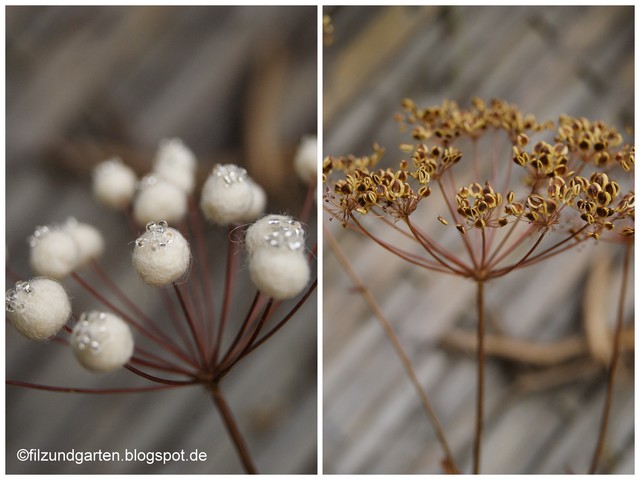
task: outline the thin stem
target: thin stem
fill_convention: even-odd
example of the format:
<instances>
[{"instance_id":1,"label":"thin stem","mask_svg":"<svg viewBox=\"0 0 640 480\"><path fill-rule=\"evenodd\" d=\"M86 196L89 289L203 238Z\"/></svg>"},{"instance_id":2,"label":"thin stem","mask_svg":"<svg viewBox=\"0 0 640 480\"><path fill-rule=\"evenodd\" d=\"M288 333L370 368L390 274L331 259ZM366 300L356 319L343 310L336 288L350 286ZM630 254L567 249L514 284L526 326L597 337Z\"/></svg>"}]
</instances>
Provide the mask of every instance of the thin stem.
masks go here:
<instances>
[{"instance_id":1,"label":"thin stem","mask_svg":"<svg viewBox=\"0 0 640 480\"><path fill-rule=\"evenodd\" d=\"M66 393L102 394L138 393L142 393L154 391L165 390L173 388L178 388L182 386L192 385L198 383L197 381L176 385L166 384L141 387L116 388L106 389L81 388L69 387L62 387L36 384L28 382L13 380L7 380L6 383L8 385L47 391Z\"/></svg>"},{"instance_id":2,"label":"thin stem","mask_svg":"<svg viewBox=\"0 0 640 480\"><path fill-rule=\"evenodd\" d=\"M473 458L473 474L479 474L480 470L481 450L481 446L483 427L484 393L484 364L485 360L484 349L484 280L477 280L477 312L478 316L477 333L477 387L476 410L476 425Z\"/></svg>"},{"instance_id":3,"label":"thin stem","mask_svg":"<svg viewBox=\"0 0 640 480\"><path fill-rule=\"evenodd\" d=\"M206 338L209 338L207 316L209 316L213 319L215 314L215 310L213 300L213 293L212 276L209 267L209 262L203 229L202 217L200 216L200 212L191 195L189 198L190 212L189 219L195 241L198 260L198 269L201 275L202 284L201 282L202 291L206 304L206 313L203 318Z\"/></svg>"},{"instance_id":4,"label":"thin stem","mask_svg":"<svg viewBox=\"0 0 640 480\"><path fill-rule=\"evenodd\" d=\"M195 327L190 309L189 308L178 285L173 283L173 287L178 299L195 343L196 343L203 365L206 357L202 336L198 334Z\"/></svg>"},{"instance_id":5,"label":"thin stem","mask_svg":"<svg viewBox=\"0 0 640 480\"><path fill-rule=\"evenodd\" d=\"M270 338L280 329L293 317L315 289L317 286L317 278L310 286L305 293L289 313L268 332L262 336L259 340L251 344L249 348L241 355L239 359L242 359L261 345Z\"/></svg>"},{"instance_id":6,"label":"thin stem","mask_svg":"<svg viewBox=\"0 0 640 480\"><path fill-rule=\"evenodd\" d=\"M517 268L525 264L526 260L530 257L539 245L546 234L547 230L543 231L534 244L529 250L519 261L512 265L500 270L491 273L491 278L496 278L507 274Z\"/></svg>"},{"instance_id":7,"label":"thin stem","mask_svg":"<svg viewBox=\"0 0 640 480\"><path fill-rule=\"evenodd\" d=\"M236 423L232 413L218 385L214 384L208 388L211 392L214 403L219 412L241 460L246 473L254 474L258 473L250 454L246 443Z\"/></svg>"},{"instance_id":8,"label":"thin stem","mask_svg":"<svg viewBox=\"0 0 640 480\"><path fill-rule=\"evenodd\" d=\"M307 223L310 215L316 190L316 184L315 179L309 183L305 197L304 203L299 216L299 220L303 223Z\"/></svg>"},{"instance_id":9,"label":"thin stem","mask_svg":"<svg viewBox=\"0 0 640 480\"><path fill-rule=\"evenodd\" d=\"M617 316L613 341L613 346L607 376L607 383L605 401L603 408L597 443L592 458L589 473L594 474L597 469L599 461L604 445L613 396L613 389L619 355L621 334L623 325L623 321L624 307L630 261L630 255L632 243L628 241L625 245L623 264L622 279L618 304L617 309Z\"/></svg>"},{"instance_id":10,"label":"thin stem","mask_svg":"<svg viewBox=\"0 0 640 480\"><path fill-rule=\"evenodd\" d=\"M423 408L429 419L434 429L439 442L444 452L447 463L457 470L453 456L442 427L429 400L427 395L420 383L409 359L394 331L390 323L373 297L351 266L350 262L329 230L324 224L324 236L339 263L348 275L359 293L360 293L374 315L380 323L400 360L402 365L422 404Z\"/></svg>"},{"instance_id":11,"label":"thin stem","mask_svg":"<svg viewBox=\"0 0 640 480\"><path fill-rule=\"evenodd\" d=\"M438 257L432 250L428 242L420 236L411 223L408 217L405 220L407 224L410 229L414 234L425 250L428 253L439 263L447 269L456 274L464 276L468 276L466 272L456 269L451 266Z\"/></svg>"},{"instance_id":12,"label":"thin stem","mask_svg":"<svg viewBox=\"0 0 640 480\"><path fill-rule=\"evenodd\" d=\"M227 351L222 358L221 364L225 364L236 348L240 342L244 334L247 329L254 314L257 309L258 301L261 296L261 291L256 291L250 307L247 313L240 329L239 329L237 334Z\"/></svg>"},{"instance_id":13,"label":"thin stem","mask_svg":"<svg viewBox=\"0 0 640 480\"><path fill-rule=\"evenodd\" d=\"M174 380L166 379L154 376L136 368L129 364L125 364L124 367L126 369L137 375L150 381L167 385L180 385L191 384L194 382L191 380L184 381L182 380Z\"/></svg>"},{"instance_id":14,"label":"thin stem","mask_svg":"<svg viewBox=\"0 0 640 480\"><path fill-rule=\"evenodd\" d=\"M235 269L236 265L235 258L235 245L232 239L233 227L229 225L228 234L226 268L224 294L219 326L216 339L216 343L211 356L210 364L214 366L217 362L219 352L221 348L223 338L229 310L232 294Z\"/></svg>"}]
</instances>

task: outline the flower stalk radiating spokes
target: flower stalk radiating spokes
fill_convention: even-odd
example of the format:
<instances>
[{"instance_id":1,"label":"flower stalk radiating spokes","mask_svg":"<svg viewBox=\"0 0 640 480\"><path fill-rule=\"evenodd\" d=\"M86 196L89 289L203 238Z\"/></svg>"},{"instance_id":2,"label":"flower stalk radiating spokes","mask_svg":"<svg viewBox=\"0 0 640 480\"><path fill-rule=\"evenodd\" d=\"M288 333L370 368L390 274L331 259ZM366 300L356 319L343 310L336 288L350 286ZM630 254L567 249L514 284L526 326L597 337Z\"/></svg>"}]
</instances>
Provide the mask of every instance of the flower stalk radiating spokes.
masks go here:
<instances>
[{"instance_id":1,"label":"flower stalk radiating spokes","mask_svg":"<svg viewBox=\"0 0 640 480\"><path fill-rule=\"evenodd\" d=\"M310 148L308 139L303 157L308 193L298 222L287 216L263 215L264 193L248 176L245 170L233 165L217 165L211 174L207 193L199 204L190 192L194 184L183 170L187 168L194 175L195 161L192 153L177 140L163 142L159 153L165 182L170 182L174 175L190 188L188 192L173 187L171 195L184 195L185 214L172 229L167 222L157 220L147 223L144 234L134 242L133 267L144 282L157 288L172 328L162 327L137 305L134 297L111 279L97 260L97 255L86 263L94 278L75 266L67 275L110 313L94 313L87 318L104 318L119 326L122 321L127 334L129 327L145 341L143 347L137 342L121 367L153 385L93 389L44 385L9 379L7 385L59 392L96 394L141 393L198 385L208 392L234 445L246 473L257 473L257 468L222 390L222 382L237 364L261 346L290 321L315 291L318 282L311 279L309 264L315 261L315 246L305 255L305 233L302 225L308 222L312 214L311 203L316 187L315 182L308 181ZM254 294L238 287L244 268L240 258L247 249L250 267L257 253L296 259L295 279L288 282L286 291L277 291L277 299L257 284ZM98 198L109 206L117 205L124 213L134 235L138 234L141 216L155 214L160 218L163 211L162 197L149 201L149 186L159 185L160 180L149 181L148 177L136 198L122 198L122 191L115 202L109 196L114 190L100 188ZM203 216L215 223L224 222L220 230L226 233L225 275L222 285L213 285ZM84 356L93 361L92 351L115 341L99 323L91 331L87 323L87 334L79 333ZM53 339L63 345L74 346L76 325L85 318L71 313L72 325L63 327ZM246 231L261 222L269 224L269 236L254 237L251 252L244 245ZM109 175L122 170L122 164L111 161L95 170L98 184L111 182ZM286 261L274 272L264 265L260 271L266 281L275 273L280 282L286 282L290 275ZM40 236L32 242L44 244L40 248L46 252L48 231L52 231L65 240L61 230L57 226L38 230ZM231 304L241 305L245 299L248 305L240 318L232 318ZM273 239L288 238L292 233L289 224L296 224L296 240L285 244ZM7 294L7 308L19 305L11 289ZM220 306L213 303L216 290L221 292ZM27 284L24 295L32 295L33 289ZM38 315L30 315L26 320L38 322ZM237 330L230 341L227 334L232 328ZM194 246L192 259L188 241ZM19 278L7 268L8 276Z\"/></svg>"},{"instance_id":2,"label":"flower stalk radiating spokes","mask_svg":"<svg viewBox=\"0 0 640 480\"><path fill-rule=\"evenodd\" d=\"M410 131L414 143L403 143L400 148L408 157L400 161L397 168L378 166L385 149L375 144L371 155L327 156L323 162L325 211L344 226L361 234L402 259L420 268L470 279L476 283L477 339L477 407L472 472L480 473L483 422L485 313L484 299L487 282L554 257L591 239L628 238L634 235L635 202L633 190L623 193L623 186L632 185L631 174L635 161L634 147L623 143L622 135L604 123L562 115L557 122L541 121L502 100L483 101L475 98L470 108L464 109L449 100L435 107L420 108L407 98L403 103L404 114L398 115L402 129ZM419 225L428 211L445 228L455 228L460 243L439 241L434 228L424 229ZM445 211L431 205L433 189L439 191ZM421 254L398 243L398 236L421 248ZM507 143L512 153L508 158L501 157L501 141ZM388 228L375 230L369 225L377 220ZM529 139L535 136L542 137L535 144Z\"/></svg>"}]
</instances>

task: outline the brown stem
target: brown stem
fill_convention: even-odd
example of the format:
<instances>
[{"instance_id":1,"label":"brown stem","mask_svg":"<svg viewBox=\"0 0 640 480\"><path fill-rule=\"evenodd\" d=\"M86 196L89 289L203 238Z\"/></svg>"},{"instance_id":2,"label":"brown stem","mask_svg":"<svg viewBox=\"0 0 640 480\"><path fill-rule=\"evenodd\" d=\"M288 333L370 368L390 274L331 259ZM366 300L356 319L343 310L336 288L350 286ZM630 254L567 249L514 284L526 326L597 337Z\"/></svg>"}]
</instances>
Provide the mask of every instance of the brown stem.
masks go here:
<instances>
[{"instance_id":1,"label":"brown stem","mask_svg":"<svg viewBox=\"0 0 640 480\"><path fill-rule=\"evenodd\" d=\"M193 319L193 316L191 311L185 300L180 288L177 284L173 283L173 287L178 299L184 314L186 320L192 335L193 339L197 346L201 359L203 366L206 359L206 355L203 342L202 335L200 335L196 329Z\"/></svg>"},{"instance_id":2,"label":"brown stem","mask_svg":"<svg viewBox=\"0 0 640 480\"><path fill-rule=\"evenodd\" d=\"M34 389L48 391L66 393L104 394L135 393L143 393L152 391L165 390L173 388L178 388L182 386L192 385L199 382L195 380L191 382L178 385L172 384L166 384L140 387L96 389L88 388L62 387L36 384L32 383L14 380L7 380L6 383L8 385Z\"/></svg>"},{"instance_id":3,"label":"brown stem","mask_svg":"<svg viewBox=\"0 0 640 480\"><path fill-rule=\"evenodd\" d=\"M481 444L483 428L484 390L484 364L485 360L484 349L484 280L477 280L477 312L478 316L477 335L477 388L476 411L476 426L473 457L473 473L478 475L480 471L481 449Z\"/></svg>"},{"instance_id":4,"label":"brown stem","mask_svg":"<svg viewBox=\"0 0 640 480\"><path fill-rule=\"evenodd\" d=\"M212 395L213 400L219 412L241 460L246 473L254 474L258 473L254 463L250 455L246 442L239 430L232 413L218 385L215 384L208 387Z\"/></svg>"},{"instance_id":5,"label":"brown stem","mask_svg":"<svg viewBox=\"0 0 640 480\"><path fill-rule=\"evenodd\" d=\"M589 473L594 474L597 468L604 444L613 395L613 389L620 348L620 341L623 323L624 304L627 287L627 282L630 260L630 255L632 243L628 242L625 246L623 264L622 280L617 311L617 316L613 342L613 347L607 377L607 382L605 402L603 408L598 438L590 466Z\"/></svg>"},{"instance_id":6,"label":"brown stem","mask_svg":"<svg viewBox=\"0 0 640 480\"><path fill-rule=\"evenodd\" d=\"M333 236L325 224L324 229L324 237L342 267L348 275L359 293L360 293L374 315L380 323L395 350L410 381L414 387L425 411L434 429L439 442L444 451L447 464L452 466L456 470L454 459L442 427L429 400L427 395L420 383L409 359L394 331L390 323L375 300L351 266L346 256Z\"/></svg>"}]
</instances>

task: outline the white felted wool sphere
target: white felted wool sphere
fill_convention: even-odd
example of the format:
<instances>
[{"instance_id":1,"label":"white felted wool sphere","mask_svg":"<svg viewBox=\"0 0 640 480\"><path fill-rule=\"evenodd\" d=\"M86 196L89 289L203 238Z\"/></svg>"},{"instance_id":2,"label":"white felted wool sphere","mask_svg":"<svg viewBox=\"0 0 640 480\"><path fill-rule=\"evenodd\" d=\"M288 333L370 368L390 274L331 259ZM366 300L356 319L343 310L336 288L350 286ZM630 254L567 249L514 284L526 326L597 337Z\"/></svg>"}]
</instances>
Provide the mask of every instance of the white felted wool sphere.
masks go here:
<instances>
[{"instance_id":1,"label":"white felted wool sphere","mask_svg":"<svg viewBox=\"0 0 640 480\"><path fill-rule=\"evenodd\" d=\"M195 184L195 172L191 170L166 163L154 166L154 174L163 180L174 185L188 194L192 194Z\"/></svg>"},{"instance_id":2,"label":"white felted wool sphere","mask_svg":"<svg viewBox=\"0 0 640 480\"><path fill-rule=\"evenodd\" d=\"M310 269L303 251L265 247L257 249L249 258L249 267L251 278L257 289L268 296L278 300L290 299L298 295L308 283L310 275Z\"/></svg>"},{"instance_id":3,"label":"white felted wool sphere","mask_svg":"<svg viewBox=\"0 0 640 480\"><path fill-rule=\"evenodd\" d=\"M176 223L183 219L186 214L188 206L186 193L178 187L155 176L151 175L144 178L140 185L140 190L134 201L133 210L133 215L136 222L142 226L161 218L171 223Z\"/></svg>"},{"instance_id":4,"label":"white felted wool sphere","mask_svg":"<svg viewBox=\"0 0 640 480\"><path fill-rule=\"evenodd\" d=\"M79 266L79 249L77 244L73 237L67 232L55 227L39 226L28 240L30 247L30 263L31 267L36 274L49 277L56 279L63 279Z\"/></svg>"},{"instance_id":5,"label":"white felted wool sphere","mask_svg":"<svg viewBox=\"0 0 640 480\"><path fill-rule=\"evenodd\" d=\"M136 240L132 256L133 267L145 283L154 286L166 286L183 276L189 267L190 257L190 251L188 243L179 231L167 226L167 222L161 221L147 224L145 233Z\"/></svg>"},{"instance_id":6,"label":"white felted wool sphere","mask_svg":"<svg viewBox=\"0 0 640 480\"><path fill-rule=\"evenodd\" d=\"M74 328L71 337L71 343L72 349L78 361L87 369L94 372L109 372L119 369L128 362L134 352L134 341L132 333L128 325L119 317L110 313L93 311L88 313L83 313Z\"/></svg>"},{"instance_id":7,"label":"white felted wool sphere","mask_svg":"<svg viewBox=\"0 0 640 480\"><path fill-rule=\"evenodd\" d=\"M104 238L98 229L88 224L79 222L74 218L68 218L62 229L74 238L78 247L78 259L79 265L83 265L94 259L98 258L103 253L105 246Z\"/></svg>"},{"instance_id":8,"label":"white felted wool sphere","mask_svg":"<svg viewBox=\"0 0 640 480\"><path fill-rule=\"evenodd\" d=\"M259 219L248 228L245 235L245 246L249 253L253 253L256 249L269 246L271 247L286 248L290 250L303 250L305 234L301 224L290 216L270 214Z\"/></svg>"},{"instance_id":9,"label":"white felted wool sphere","mask_svg":"<svg viewBox=\"0 0 640 480\"><path fill-rule=\"evenodd\" d=\"M178 138L170 138L161 140L154 162L154 168L168 166L195 172L197 164L196 158L193 152Z\"/></svg>"},{"instance_id":10,"label":"white felted wool sphere","mask_svg":"<svg viewBox=\"0 0 640 480\"><path fill-rule=\"evenodd\" d=\"M131 203L137 187L137 178L135 172L129 167L123 164L119 159L115 157L97 165L93 172L93 192L99 202L111 208L118 209L124 209Z\"/></svg>"},{"instance_id":11,"label":"white felted wool sphere","mask_svg":"<svg viewBox=\"0 0 640 480\"><path fill-rule=\"evenodd\" d=\"M249 177L247 180L252 190L251 204L241 220L243 222L252 222L254 221L263 214L266 207L267 199L266 194L263 188L252 180Z\"/></svg>"},{"instance_id":12,"label":"white felted wool sphere","mask_svg":"<svg viewBox=\"0 0 640 480\"><path fill-rule=\"evenodd\" d=\"M47 278L41 277L33 279L28 282L17 282L14 289L6 291L6 308L9 319L19 333L31 340L38 341L43 341L54 337L67 322L71 314L71 305L68 295L62 286L57 282Z\"/></svg>"},{"instance_id":13,"label":"white felted wool sphere","mask_svg":"<svg viewBox=\"0 0 640 480\"><path fill-rule=\"evenodd\" d=\"M245 169L234 165L216 165L203 186L200 205L205 217L219 225L225 225L244 222L253 205L254 189Z\"/></svg>"},{"instance_id":14,"label":"white felted wool sphere","mask_svg":"<svg viewBox=\"0 0 640 480\"><path fill-rule=\"evenodd\" d=\"M317 150L317 136L304 136L299 146L294 159L294 167L298 175L303 181L307 183L316 181L318 167Z\"/></svg>"}]
</instances>

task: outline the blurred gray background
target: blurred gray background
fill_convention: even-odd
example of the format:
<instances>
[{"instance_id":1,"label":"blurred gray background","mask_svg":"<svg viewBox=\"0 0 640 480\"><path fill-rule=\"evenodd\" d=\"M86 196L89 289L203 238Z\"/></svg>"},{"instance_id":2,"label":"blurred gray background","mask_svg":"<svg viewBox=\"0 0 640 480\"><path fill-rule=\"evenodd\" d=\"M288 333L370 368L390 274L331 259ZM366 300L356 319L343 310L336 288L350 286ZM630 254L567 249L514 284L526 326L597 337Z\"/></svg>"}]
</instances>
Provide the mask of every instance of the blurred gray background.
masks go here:
<instances>
[{"instance_id":1,"label":"blurred gray background","mask_svg":"<svg viewBox=\"0 0 640 480\"><path fill-rule=\"evenodd\" d=\"M324 49L324 155L369 154L374 141L387 148L383 165L395 165L404 156L396 146L410 140L393 119L403 97L411 97L419 106L438 105L447 97L467 107L472 96L503 98L542 119L555 119L562 113L609 122L624 132L634 127L634 7L447 7L326 7L324 13L333 16L334 44ZM326 473L440 473L441 449L416 396L380 326L327 247L324 258L324 468ZM482 471L488 473L585 473L595 444L604 394L605 366L587 350L565 362L541 366L492 357L488 360ZM446 431L458 462L468 472L470 468L475 410L475 354L441 346L450 333L475 327L473 283L416 269L369 241L324 218L393 325ZM584 292L597 263L604 263L611 276L599 305L609 314L598 321L612 325L620 279L620 249L601 242L514 273L487 285L487 307L492 332L502 331L507 337L547 346L568 339L585 343L584 310L590 306ZM629 352L618 373L610 429L600 466L600 472L634 473L634 411L633 352ZM626 325L633 327L633 281L627 293ZM419 224L434 235L443 230L433 215Z\"/></svg>"},{"instance_id":2,"label":"blurred gray background","mask_svg":"<svg viewBox=\"0 0 640 480\"><path fill-rule=\"evenodd\" d=\"M95 203L90 192L90 171L96 163L117 154L141 175L149 171L158 142L165 137L181 137L199 158L198 177L201 183L216 162L244 165L269 194L269 211L297 214L307 189L293 174L292 159L301 136L317 131L317 8L313 7L7 7L6 14L6 223L7 264L22 278L29 278L26 238L40 224L63 221L70 215L99 227L106 237L107 249L102 263L112 278L163 326L168 320L155 291L139 282L129 264L130 243L134 238L122 216ZM6 469L8 473L231 473L243 471L210 398L199 388L133 395L94 396L56 393L6 387ZM222 385L261 472L284 473L316 472L316 295L279 334L244 361ZM150 384L126 371L101 376L87 374L76 364L69 349L53 343L37 345L24 340L8 325L6 340L6 378L59 386L100 388ZM18 463L15 452L21 448L77 450L205 451L208 462L148 466L144 463L84 463ZM206 234L216 278L221 283L226 230L210 226ZM247 282L246 263L241 261L242 274L232 313L244 312L254 294ZM98 305L70 280L65 282L77 313ZM314 216L308 231L308 248L316 239Z\"/></svg>"}]
</instances>

